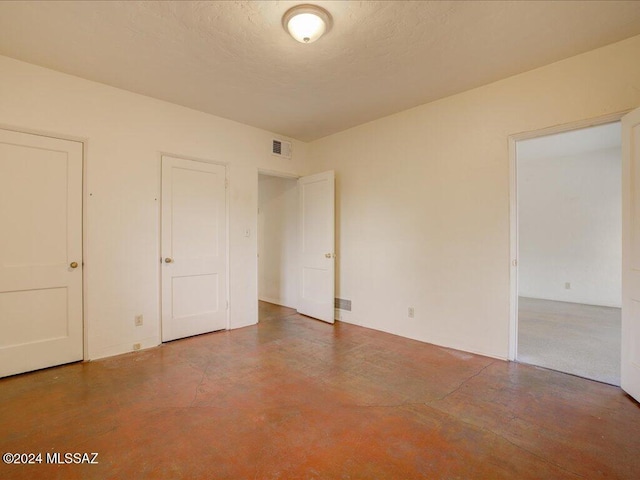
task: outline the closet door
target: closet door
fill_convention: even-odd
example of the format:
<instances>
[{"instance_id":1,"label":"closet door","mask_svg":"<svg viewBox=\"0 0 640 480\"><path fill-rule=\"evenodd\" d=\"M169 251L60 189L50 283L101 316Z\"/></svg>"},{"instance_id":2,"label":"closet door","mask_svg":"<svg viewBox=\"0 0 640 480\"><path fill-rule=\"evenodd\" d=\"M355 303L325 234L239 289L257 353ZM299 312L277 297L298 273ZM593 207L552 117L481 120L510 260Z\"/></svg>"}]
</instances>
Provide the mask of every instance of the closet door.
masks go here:
<instances>
[{"instance_id":1,"label":"closet door","mask_svg":"<svg viewBox=\"0 0 640 480\"><path fill-rule=\"evenodd\" d=\"M82 143L0 129L0 377L76 361L83 359L82 256Z\"/></svg>"},{"instance_id":2,"label":"closet door","mask_svg":"<svg viewBox=\"0 0 640 480\"><path fill-rule=\"evenodd\" d=\"M225 185L226 171L224 166L172 157L163 156L162 161L162 326L162 340L167 341L227 328L227 290L226 277L227 255L226 189Z\"/></svg>"}]
</instances>

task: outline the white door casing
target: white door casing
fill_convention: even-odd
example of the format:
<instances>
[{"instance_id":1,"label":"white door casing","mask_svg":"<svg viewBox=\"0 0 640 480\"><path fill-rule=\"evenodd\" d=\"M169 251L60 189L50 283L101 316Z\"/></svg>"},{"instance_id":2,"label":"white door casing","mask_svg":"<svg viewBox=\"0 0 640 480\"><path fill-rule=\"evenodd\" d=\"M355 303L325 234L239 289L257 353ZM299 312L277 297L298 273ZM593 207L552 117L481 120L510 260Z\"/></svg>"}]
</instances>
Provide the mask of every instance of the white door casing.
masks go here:
<instances>
[{"instance_id":1,"label":"white door casing","mask_svg":"<svg viewBox=\"0 0 640 480\"><path fill-rule=\"evenodd\" d=\"M82 283L83 269L82 246L82 181L83 145L79 142L5 130L0 130L0 268L0 377L76 361L83 359L83 330Z\"/></svg>"},{"instance_id":2,"label":"white door casing","mask_svg":"<svg viewBox=\"0 0 640 480\"><path fill-rule=\"evenodd\" d=\"M334 239L335 221L334 200L335 190L335 175L333 170L309 176L303 177L298 180L299 197L300 252L299 256L300 268L299 282L300 284L298 312L302 314L334 324L335 268L335 251Z\"/></svg>"},{"instance_id":3,"label":"white door casing","mask_svg":"<svg viewBox=\"0 0 640 480\"><path fill-rule=\"evenodd\" d=\"M168 341L227 328L227 244L226 199L226 167L219 165L167 156L162 156L162 234L161 238L162 340Z\"/></svg>"},{"instance_id":4,"label":"white door casing","mask_svg":"<svg viewBox=\"0 0 640 480\"><path fill-rule=\"evenodd\" d=\"M621 368L621 388L640 402L640 109L636 109L622 118L622 196L623 200L622 233L622 323Z\"/></svg>"}]
</instances>

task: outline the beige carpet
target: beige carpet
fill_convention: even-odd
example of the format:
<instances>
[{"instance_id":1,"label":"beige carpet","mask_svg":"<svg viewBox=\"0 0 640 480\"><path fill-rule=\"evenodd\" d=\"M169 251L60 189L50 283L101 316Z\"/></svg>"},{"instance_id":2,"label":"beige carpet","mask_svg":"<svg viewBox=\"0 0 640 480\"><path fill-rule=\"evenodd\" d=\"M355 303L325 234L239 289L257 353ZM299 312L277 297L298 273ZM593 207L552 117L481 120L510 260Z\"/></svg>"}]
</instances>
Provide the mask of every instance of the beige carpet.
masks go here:
<instances>
[{"instance_id":1,"label":"beige carpet","mask_svg":"<svg viewBox=\"0 0 640 480\"><path fill-rule=\"evenodd\" d=\"M518 329L518 361L568 373L615 385L620 385L621 308L595 306L520 297L519 302Z\"/></svg>"}]
</instances>

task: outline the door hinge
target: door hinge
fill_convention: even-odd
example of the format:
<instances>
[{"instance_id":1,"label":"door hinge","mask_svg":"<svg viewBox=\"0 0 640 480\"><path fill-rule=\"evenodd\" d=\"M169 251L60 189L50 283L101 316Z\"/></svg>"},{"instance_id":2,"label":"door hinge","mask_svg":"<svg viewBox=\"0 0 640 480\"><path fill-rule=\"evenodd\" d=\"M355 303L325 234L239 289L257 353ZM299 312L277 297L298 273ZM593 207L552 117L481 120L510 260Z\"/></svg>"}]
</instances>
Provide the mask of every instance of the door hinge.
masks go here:
<instances>
[{"instance_id":1,"label":"door hinge","mask_svg":"<svg viewBox=\"0 0 640 480\"><path fill-rule=\"evenodd\" d=\"M518 265L518 261L519 260L515 259L513 260L512 261L512 266L517 267Z\"/></svg>"},{"instance_id":2,"label":"door hinge","mask_svg":"<svg viewBox=\"0 0 640 480\"><path fill-rule=\"evenodd\" d=\"M225 188L228 188L228 180L229 179L225 178Z\"/></svg>"},{"instance_id":3,"label":"door hinge","mask_svg":"<svg viewBox=\"0 0 640 480\"><path fill-rule=\"evenodd\" d=\"M226 310L230 309L229 308L229 302L227 299L226 304Z\"/></svg>"}]
</instances>

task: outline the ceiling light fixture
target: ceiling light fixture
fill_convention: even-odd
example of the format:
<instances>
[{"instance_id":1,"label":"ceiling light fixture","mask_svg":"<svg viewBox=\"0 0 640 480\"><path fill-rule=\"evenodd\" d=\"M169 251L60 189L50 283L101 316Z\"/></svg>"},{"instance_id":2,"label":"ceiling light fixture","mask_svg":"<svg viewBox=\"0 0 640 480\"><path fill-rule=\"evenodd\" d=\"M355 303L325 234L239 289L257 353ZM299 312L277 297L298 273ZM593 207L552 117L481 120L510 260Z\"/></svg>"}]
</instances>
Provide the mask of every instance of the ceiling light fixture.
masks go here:
<instances>
[{"instance_id":1,"label":"ceiling light fixture","mask_svg":"<svg viewBox=\"0 0 640 480\"><path fill-rule=\"evenodd\" d=\"M325 33L329 31L332 25L332 18L328 11L319 6L308 4L294 6L285 13L282 20L284 29L296 40L302 43L311 43L319 39Z\"/></svg>"}]
</instances>

